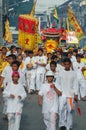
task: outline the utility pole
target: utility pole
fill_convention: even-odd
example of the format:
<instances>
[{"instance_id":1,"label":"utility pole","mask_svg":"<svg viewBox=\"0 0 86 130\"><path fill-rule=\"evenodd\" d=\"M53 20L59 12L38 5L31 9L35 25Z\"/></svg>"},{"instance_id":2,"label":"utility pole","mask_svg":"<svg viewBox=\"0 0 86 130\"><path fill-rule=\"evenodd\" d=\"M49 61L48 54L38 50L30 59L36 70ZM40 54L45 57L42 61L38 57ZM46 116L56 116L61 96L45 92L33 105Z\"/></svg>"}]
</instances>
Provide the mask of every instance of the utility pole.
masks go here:
<instances>
[{"instance_id":1,"label":"utility pole","mask_svg":"<svg viewBox=\"0 0 86 130\"><path fill-rule=\"evenodd\" d=\"M3 0L4 4L3 2L4 8L3 13L4 15L8 15L9 4L9 0Z\"/></svg>"},{"instance_id":2,"label":"utility pole","mask_svg":"<svg viewBox=\"0 0 86 130\"><path fill-rule=\"evenodd\" d=\"M2 0L0 0L0 46L4 45L3 44L3 31L2 18Z\"/></svg>"},{"instance_id":3,"label":"utility pole","mask_svg":"<svg viewBox=\"0 0 86 130\"><path fill-rule=\"evenodd\" d=\"M8 15L9 1L10 0L0 0L0 46L4 46L3 34L4 30L4 23L2 22L6 22L2 19L6 19L7 14Z\"/></svg>"}]
</instances>

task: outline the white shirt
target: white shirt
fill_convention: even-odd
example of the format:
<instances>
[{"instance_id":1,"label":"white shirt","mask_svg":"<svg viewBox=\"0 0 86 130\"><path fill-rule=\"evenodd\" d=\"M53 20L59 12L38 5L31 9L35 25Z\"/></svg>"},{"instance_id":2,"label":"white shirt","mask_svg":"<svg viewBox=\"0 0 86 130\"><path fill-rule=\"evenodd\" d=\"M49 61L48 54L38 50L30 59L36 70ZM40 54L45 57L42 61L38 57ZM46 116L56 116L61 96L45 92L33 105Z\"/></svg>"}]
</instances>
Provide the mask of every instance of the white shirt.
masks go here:
<instances>
[{"instance_id":1,"label":"white shirt","mask_svg":"<svg viewBox=\"0 0 86 130\"><path fill-rule=\"evenodd\" d=\"M12 69L10 65L9 65L5 67L1 75L4 79L3 83L4 87L6 87L8 83L12 81Z\"/></svg>"},{"instance_id":2,"label":"white shirt","mask_svg":"<svg viewBox=\"0 0 86 130\"><path fill-rule=\"evenodd\" d=\"M62 90L62 95L66 97L74 97L74 93L76 96L78 92L78 81L77 76L75 72L75 71L72 70L68 71L64 70L60 72L59 75L59 79L58 77L59 80L58 81L61 86Z\"/></svg>"},{"instance_id":3,"label":"white shirt","mask_svg":"<svg viewBox=\"0 0 86 130\"><path fill-rule=\"evenodd\" d=\"M46 83L44 84L43 84L39 92L39 95L43 96L43 100L42 109L42 113L53 112L57 113L58 111L58 96L54 89L52 88L50 88L50 84ZM59 85L56 84L55 86L60 90L62 89L60 88Z\"/></svg>"},{"instance_id":4,"label":"white shirt","mask_svg":"<svg viewBox=\"0 0 86 130\"><path fill-rule=\"evenodd\" d=\"M25 87L26 87L26 81L25 72L21 72L23 71L19 68L18 72L19 72L20 77L18 81L20 83Z\"/></svg>"},{"instance_id":5,"label":"white shirt","mask_svg":"<svg viewBox=\"0 0 86 130\"><path fill-rule=\"evenodd\" d=\"M26 64L24 65L31 64L33 65L33 69L34 69L38 66L34 63L36 62L36 57L31 57L33 58L27 57L24 62Z\"/></svg>"},{"instance_id":6,"label":"white shirt","mask_svg":"<svg viewBox=\"0 0 86 130\"><path fill-rule=\"evenodd\" d=\"M47 64L47 57L45 56L36 56L36 62L38 62L40 64ZM45 72L45 67L40 65L37 65L37 71L40 72Z\"/></svg>"},{"instance_id":7,"label":"white shirt","mask_svg":"<svg viewBox=\"0 0 86 130\"><path fill-rule=\"evenodd\" d=\"M22 85L23 84L18 83L20 84L15 84L11 82L11 83L8 84L6 88L5 88L3 93L3 97L6 97L7 99L7 113L18 113L16 112L21 113L22 113L23 101L26 97L26 93ZM14 98L10 98L10 94L12 94L16 97ZM18 98L18 96L21 96L21 99Z\"/></svg>"},{"instance_id":8,"label":"white shirt","mask_svg":"<svg viewBox=\"0 0 86 130\"><path fill-rule=\"evenodd\" d=\"M57 63L56 71L58 72L63 70L64 68L62 65L58 64ZM46 70L49 70L47 71L51 70L50 67L50 63L46 65Z\"/></svg>"},{"instance_id":9,"label":"white shirt","mask_svg":"<svg viewBox=\"0 0 86 130\"><path fill-rule=\"evenodd\" d=\"M72 63L76 62L76 57L72 55L71 60Z\"/></svg>"},{"instance_id":10,"label":"white shirt","mask_svg":"<svg viewBox=\"0 0 86 130\"><path fill-rule=\"evenodd\" d=\"M3 84L5 88L11 81L12 83L12 73L13 71L11 66L9 65L5 67L1 75L1 76L5 78L4 79ZM25 75L26 74L22 72L20 68L18 71L20 75L19 81L22 85L23 83L23 86L26 86Z\"/></svg>"},{"instance_id":11,"label":"white shirt","mask_svg":"<svg viewBox=\"0 0 86 130\"><path fill-rule=\"evenodd\" d=\"M73 68L75 71L83 69L81 68L84 67L84 63L80 62L79 64L77 61L73 63Z\"/></svg>"}]
</instances>

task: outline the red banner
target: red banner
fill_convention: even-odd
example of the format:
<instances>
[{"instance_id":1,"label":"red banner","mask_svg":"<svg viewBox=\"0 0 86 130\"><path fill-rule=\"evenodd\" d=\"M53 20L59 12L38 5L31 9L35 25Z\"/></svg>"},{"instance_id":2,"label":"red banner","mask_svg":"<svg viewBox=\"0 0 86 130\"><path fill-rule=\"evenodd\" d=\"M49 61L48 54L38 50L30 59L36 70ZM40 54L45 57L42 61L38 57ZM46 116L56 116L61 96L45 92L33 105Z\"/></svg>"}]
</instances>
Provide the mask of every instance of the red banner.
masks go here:
<instances>
[{"instance_id":1,"label":"red banner","mask_svg":"<svg viewBox=\"0 0 86 130\"><path fill-rule=\"evenodd\" d=\"M19 17L18 24L18 29L26 33L35 34L36 32L36 21L35 20L27 19L23 17Z\"/></svg>"}]
</instances>

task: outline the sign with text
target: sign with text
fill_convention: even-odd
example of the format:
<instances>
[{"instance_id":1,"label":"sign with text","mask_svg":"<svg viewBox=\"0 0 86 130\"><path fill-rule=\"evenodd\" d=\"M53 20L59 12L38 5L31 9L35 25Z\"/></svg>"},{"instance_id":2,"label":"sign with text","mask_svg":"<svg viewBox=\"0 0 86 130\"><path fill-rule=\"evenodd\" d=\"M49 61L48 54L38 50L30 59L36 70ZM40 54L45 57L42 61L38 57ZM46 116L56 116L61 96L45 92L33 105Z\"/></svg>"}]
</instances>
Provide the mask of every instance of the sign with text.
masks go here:
<instances>
[{"instance_id":1,"label":"sign with text","mask_svg":"<svg viewBox=\"0 0 86 130\"><path fill-rule=\"evenodd\" d=\"M67 32L67 38L66 42L69 44L78 44L78 38L76 36L75 32L73 31L69 32Z\"/></svg>"}]
</instances>

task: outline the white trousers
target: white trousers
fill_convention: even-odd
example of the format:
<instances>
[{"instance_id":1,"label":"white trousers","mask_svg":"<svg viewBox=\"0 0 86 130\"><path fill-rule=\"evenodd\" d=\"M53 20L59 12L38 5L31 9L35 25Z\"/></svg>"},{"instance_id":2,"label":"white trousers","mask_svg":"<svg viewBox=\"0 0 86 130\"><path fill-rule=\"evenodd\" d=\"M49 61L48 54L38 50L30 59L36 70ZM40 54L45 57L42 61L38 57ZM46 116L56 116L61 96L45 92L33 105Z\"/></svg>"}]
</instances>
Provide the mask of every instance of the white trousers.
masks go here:
<instances>
[{"instance_id":1,"label":"white trousers","mask_svg":"<svg viewBox=\"0 0 86 130\"><path fill-rule=\"evenodd\" d=\"M60 96L62 97L59 97L59 128L63 126L65 126L67 130L70 130L70 128L73 128L73 114L74 110L71 108L70 103L68 98L64 97ZM74 105L74 104L73 103L73 105Z\"/></svg>"},{"instance_id":2,"label":"white trousers","mask_svg":"<svg viewBox=\"0 0 86 130\"><path fill-rule=\"evenodd\" d=\"M7 98L4 98L3 96L3 114L7 114Z\"/></svg>"},{"instance_id":3,"label":"white trousers","mask_svg":"<svg viewBox=\"0 0 86 130\"><path fill-rule=\"evenodd\" d=\"M78 80L78 96L79 100L84 97L86 96L86 80L84 79L80 79L82 80Z\"/></svg>"},{"instance_id":4,"label":"white trousers","mask_svg":"<svg viewBox=\"0 0 86 130\"><path fill-rule=\"evenodd\" d=\"M44 121L46 128L46 130L56 130L56 124L57 114L52 112L48 112L50 113L46 113L42 114L44 115Z\"/></svg>"},{"instance_id":5,"label":"white trousers","mask_svg":"<svg viewBox=\"0 0 86 130\"><path fill-rule=\"evenodd\" d=\"M34 71L32 70L28 70L26 73L27 84L27 88L30 93L31 88L33 90L35 90L36 79L34 78L36 78L35 73L35 69Z\"/></svg>"},{"instance_id":6,"label":"white trousers","mask_svg":"<svg viewBox=\"0 0 86 130\"><path fill-rule=\"evenodd\" d=\"M8 130L19 130L20 126L21 114L8 114L8 124L9 122L8 126Z\"/></svg>"},{"instance_id":7,"label":"white trousers","mask_svg":"<svg viewBox=\"0 0 86 130\"><path fill-rule=\"evenodd\" d=\"M36 74L36 90L40 90L41 85L44 81L45 78L44 77L45 72L42 73L38 72Z\"/></svg>"}]
</instances>

